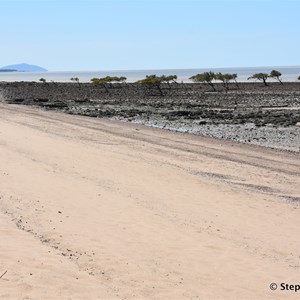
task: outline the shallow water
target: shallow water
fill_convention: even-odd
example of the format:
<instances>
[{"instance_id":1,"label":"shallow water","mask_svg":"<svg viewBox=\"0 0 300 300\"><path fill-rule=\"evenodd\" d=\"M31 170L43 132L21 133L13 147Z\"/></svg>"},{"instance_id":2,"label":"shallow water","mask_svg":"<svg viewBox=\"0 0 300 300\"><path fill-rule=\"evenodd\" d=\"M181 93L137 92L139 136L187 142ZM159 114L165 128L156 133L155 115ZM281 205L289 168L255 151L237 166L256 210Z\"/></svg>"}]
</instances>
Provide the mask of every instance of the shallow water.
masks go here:
<instances>
[{"instance_id":1,"label":"shallow water","mask_svg":"<svg viewBox=\"0 0 300 300\"><path fill-rule=\"evenodd\" d=\"M268 74L271 70L276 69L282 73L282 80L285 81L295 82L300 74L300 66L295 67L266 67L244 68L233 68L189 69L172 69L150 70L132 70L98 71L75 71L43 72L0 72L0 81L37 81L41 78L45 78L47 81L64 82L70 82L70 77L78 77L81 82L89 82L91 78L97 77L114 76L126 76L128 82L133 82L143 78L147 75L157 74L158 75L178 75L178 81L189 82L189 77L196 74L208 71L227 73L234 73L238 74L238 81L242 82L247 80L248 77L255 73L263 72Z\"/></svg>"}]
</instances>

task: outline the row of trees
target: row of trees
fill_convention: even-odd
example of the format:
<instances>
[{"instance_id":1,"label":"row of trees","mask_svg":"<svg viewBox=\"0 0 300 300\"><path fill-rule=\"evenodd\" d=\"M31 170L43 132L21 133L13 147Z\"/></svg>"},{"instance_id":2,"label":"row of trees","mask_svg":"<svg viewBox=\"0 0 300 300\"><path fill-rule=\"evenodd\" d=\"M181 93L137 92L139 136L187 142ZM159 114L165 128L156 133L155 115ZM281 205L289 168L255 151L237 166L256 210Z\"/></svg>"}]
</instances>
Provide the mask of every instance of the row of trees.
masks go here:
<instances>
[{"instance_id":1,"label":"row of trees","mask_svg":"<svg viewBox=\"0 0 300 300\"><path fill-rule=\"evenodd\" d=\"M215 87L214 86L213 81L221 81L226 90L226 92L229 88L229 82L234 81L238 87L237 78L237 74L226 74L210 72L203 72L205 73L198 74L191 77L189 79L195 82L207 83L207 84L211 86L214 91L215 91ZM263 82L266 87L267 85L267 78L271 78L275 79L282 84L283 84L282 79L281 80L282 73L276 70L271 70L270 74L266 73L256 73L249 77L248 80L252 79L261 81ZM300 76L299 75L298 80L300 80Z\"/></svg>"},{"instance_id":2,"label":"row of trees","mask_svg":"<svg viewBox=\"0 0 300 300\"><path fill-rule=\"evenodd\" d=\"M228 92L230 84L233 81L239 89L237 79L238 75L235 73L232 74L228 73L224 74L220 72L216 73L211 71L209 72L205 72L191 76L189 79L197 83L205 83L209 85L216 92L214 82L219 81ZM166 83L171 89L171 83L177 83L177 75L164 75L160 76L154 75L147 75L144 79L137 81L140 85L150 87L152 86L157 88L162 95L163 93L161 88L161 84ZM248 78L248 80L253 79L262 81L267 87L267 79L272 78L278 80L282 85L283 83L281 79L282 74L276 70L271 70L270 74L264 73L257 73ZM95 78L91 79L92 83L105 86L114 82L124 82L126 79L126 77L112 77L109 76L101 78ZM297 79L300 80L300 75Z\"/></svg>"},{"instance_id":3,"label":"row of trees","mask_svg":"<svg viewBox=\"0 0 300 300\"><path fill-rule=\"evenodd\" d=\"M224 74L220 72L216 73L211 71L209 72L205 72L191 76L189 79L196 83L203 83L208 84L215 92L216 90L214 83L219 81L228 92L230 85L232 81L239 88L237 80L238 75L228 73ZM177 84L177 75L164 75L160 76L154 75L147 75L145 78L136 82L142 86L149 87L156 87L162 96L163 92L161 86L163 84L167 84L171 90L171 84L173 83ZM92 84L98 85L104 87L108 92L108 87L112 87L112 83L125 83L128 78L121 76L122 77L112 76L107 76L100 78L93 78L90 80ZM266 87L268 78L272 78L283 84L281 77L282 75L279 71L275 70L271 70L270 74L264 73L256 73L249 77L248 80L252 79L262 81ZM74 82L79 84L79 77L73 77L69 79ZM39 81L46 83L46 79L42 78ZM300 75L297 79L300 81Z\"/></svg>"},{"instance_id":4,"label":"row of trees","mask_svg":"<svg viewBox=\"0 0 300 300\"><path fill-rule=\"evenodd\" d=\"M229 88L229 82L234 81L238 87L237 80L237 74L227 74L208 72L203 72L205 73L195 75L189 78L192 82L206 83L209 85L215 90L214 83L213 85L213 80L217 80L221 82L225 89L228 90ZM167 84L170 89L172 83L178 84L176 80L177 80L177 75L167 75L169 76L164 75L160 76L154 75L147 75L145 78L136 82L142 86L151 87L156 87L162 95L163 93L161 87L162 84ZM114 82L123 82L127 79L124 77L112 77L109 76L101 78L94 78L90 80L94 84L105 86Z\"/></svg>"},{"instance_id":5,"label":"row of trees","mask_svg":"<svg viewBox=\"0 0 300 300\"><path fill-rule=\"evenodd\" d=\"M161 84L164 83L168 84L169 88L171 88L170 82L171 83L177 83L176 81L177 77L176 75L164 76L166 75L161 76L153 75L149 75L145 77L147 78L137 81L141 86L154 87L156 87L159 91L162 96L163 92L161 88ZM106 76L108 77L99 78L95 78L91 79L91 83L94 84L103 86L107 91L107 86L112 87L112 83L115 82L125 82L127 78L125 77L114 77Z\"/></svg>"}]
</instances>

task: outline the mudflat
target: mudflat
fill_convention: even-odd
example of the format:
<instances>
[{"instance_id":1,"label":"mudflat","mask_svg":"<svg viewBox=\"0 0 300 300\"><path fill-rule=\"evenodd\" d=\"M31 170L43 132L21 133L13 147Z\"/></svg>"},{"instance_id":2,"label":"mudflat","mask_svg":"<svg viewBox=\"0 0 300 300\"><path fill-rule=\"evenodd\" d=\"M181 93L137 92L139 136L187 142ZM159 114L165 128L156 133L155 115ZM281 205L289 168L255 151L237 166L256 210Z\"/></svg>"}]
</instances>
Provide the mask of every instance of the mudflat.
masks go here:
<instances>
[{"instance_id":1,"label":"mudflat","mask_svg":"<svg viewBox=\"0 0 300 300\"><path fill-rule=\"evenodd\" d=\"M0 104L0 229L1 235L0 258L0 289L0 299L289 299L298 298L300 292L281 290L281 283L293 285L299 284L300 250L299 232L300 224L299 196L300 176L300 154L173 132L117 121L95 119L14 105ZM271 282L279 286L275 292L270 289Z\"/></svg>"},{"instance_id":2,"label":"mudflat","mask_svg":"<svg viewBox=\"0 0 300 300\"><path fill-rule=\"evenodd\" d=\"M211 137L295 152L300 152L300 82L286 82L282 84L273 82L266 86L260 83L231 83L226 91L220 82L214 84L215 93L209 85L201 84L180 83L164 84L159 87L155 86L144 87L136 83L112 84L108 86L104 86L86 83L47 83L43 84L32 82L0 82L0 100L7 103L33 106L51 110L58 110L69 114L126 121L137 124Z\"/></svg>"}]
</instances>

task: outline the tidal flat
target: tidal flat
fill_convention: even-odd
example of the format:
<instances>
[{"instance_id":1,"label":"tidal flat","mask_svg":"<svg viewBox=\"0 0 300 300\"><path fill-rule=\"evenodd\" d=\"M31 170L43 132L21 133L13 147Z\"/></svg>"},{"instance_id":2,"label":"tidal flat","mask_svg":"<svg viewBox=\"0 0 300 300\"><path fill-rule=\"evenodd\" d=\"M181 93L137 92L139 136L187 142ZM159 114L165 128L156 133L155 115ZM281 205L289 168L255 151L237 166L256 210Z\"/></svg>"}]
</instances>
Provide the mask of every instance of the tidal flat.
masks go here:
<instances>
[{"instance_id":1,"label":"tidal flat","mask_svg":"<svg viewBox=\"0 0 300 300\"><path fill-rule=\"evenodd\" d=\"M210 86L203 84L181 83L163 84L160 89L156 87L143 87L135 83L124 83L112 84L106 87L85 83L46 83L24 82L0 83L0 99L6 103L38 106L46 109L59 110L69 114L126 121L165 129L221 139L225 139L248 144L252 144L272 148L300 152L300 83L294 83L288 82L283 84L271 82L266 87L261 83L231 83L228 91L219 83L215 84L216 91L212 90Z\"/></svg>"}]
</instances>

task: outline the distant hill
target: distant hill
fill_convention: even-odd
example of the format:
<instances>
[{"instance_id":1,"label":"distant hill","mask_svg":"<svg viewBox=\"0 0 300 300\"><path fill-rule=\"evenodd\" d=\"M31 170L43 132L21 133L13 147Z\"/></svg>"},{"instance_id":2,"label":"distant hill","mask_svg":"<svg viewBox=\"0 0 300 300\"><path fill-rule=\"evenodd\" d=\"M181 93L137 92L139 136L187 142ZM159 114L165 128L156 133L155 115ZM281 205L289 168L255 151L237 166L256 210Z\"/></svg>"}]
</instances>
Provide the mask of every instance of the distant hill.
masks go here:
<instances>
[{"instance_id":1,"label":"distant hill","mask_svg":"<svg viewBox=\"0 0 300 300\"><path fill-rule=\"evenodd\" d=\"M45 72L48 70L39 66L26 64L27 63L21 63L23 64L18 64L5 66L1 68L0 67L0 71L3 70L7 70L7 69L16 71L21 72Z\"/></svg>"}]
</instances>

